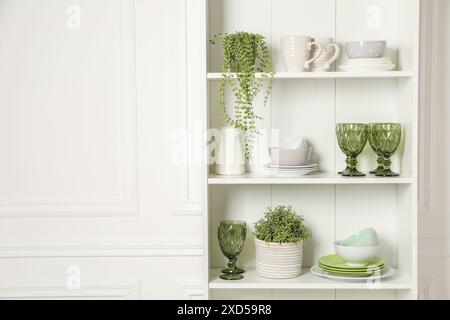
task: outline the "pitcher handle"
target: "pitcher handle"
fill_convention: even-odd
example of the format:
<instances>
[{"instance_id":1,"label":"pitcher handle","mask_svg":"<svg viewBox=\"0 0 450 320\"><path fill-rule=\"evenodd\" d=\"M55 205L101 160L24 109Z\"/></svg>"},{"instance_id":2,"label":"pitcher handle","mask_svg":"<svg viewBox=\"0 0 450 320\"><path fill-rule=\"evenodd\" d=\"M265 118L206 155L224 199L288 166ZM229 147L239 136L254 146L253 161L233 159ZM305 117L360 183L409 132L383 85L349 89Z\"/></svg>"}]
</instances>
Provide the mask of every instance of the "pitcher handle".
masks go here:
<instances>
[{"instance_id":1,"label":"pitcher handle","mask_svg":"<svg viewBox=\"0 0 450 320\"><path fill-rule=\"evenodd\" d=\"M216 129L211 129L209 130L208 131L207 143L208 153L208 164L212 164L216 163L218 155L218 146L220 143L221 135L220 130ZM214 151L214 157L212 154L213 149Z\"/></svg>"}]
</instances>

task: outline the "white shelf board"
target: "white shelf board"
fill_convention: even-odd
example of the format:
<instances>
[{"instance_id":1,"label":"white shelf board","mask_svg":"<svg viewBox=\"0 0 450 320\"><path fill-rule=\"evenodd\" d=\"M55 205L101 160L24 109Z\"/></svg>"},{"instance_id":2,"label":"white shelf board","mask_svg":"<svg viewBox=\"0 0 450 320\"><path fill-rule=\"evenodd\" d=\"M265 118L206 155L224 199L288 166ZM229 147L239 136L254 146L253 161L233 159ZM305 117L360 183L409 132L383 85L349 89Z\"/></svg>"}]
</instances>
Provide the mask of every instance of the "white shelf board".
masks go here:
<instances>
[{"instance_id":1,"label":"white shelf board","mask_svg":"<svg viewBox=\"0 0 450 320\"><path fill-rule=\"evenodd\" d=\"M278 72L274 74L274 79L318 79L386 79L409 78L414 76L414 73L411 71L385 71L381 72ZM222 78L222 73L208 73L206 77L210 80L218 80ZM261 74L257 74L257 76L261 77Z\"/></svg>"},{"instance_id":2,"label":"white shelf board","mask_svg":"<svg viewBox=\"0 0 450 320\"><path fill-rule=\"evenodd\" d=\"M413 179L408 177L394 177L390 178L384 177L377 177L367 174L366 177L343 177L337 174L331 173L318 173L300 177L295 177L273 176L261 174L248 174L240 176L226 176L210 175L208 181L208 185L309 185L356 185L409 184L413 183Z\"/></svg>"},{"instance_id":3,"label":"white shelf board","mask_svg":"<svg viewBox=\"0 0 450 320\"><path fill-rule=\"evenodd\" d=\"M382 279L371 287L364 281L362 282L351 281L347 282L330 280L316 276L310 272L310 268L303 268L301 277L293 279L280 280L276 279L267 279L258 276L254 268L249 268L244 274L244 279L233 281L228 281L218 278L221 272L220 269L210 269L209 289L369 289L373 288L377 289L394 290L407 290L412 288L412 285L408 278L398 273L390 278Z\"/></svg>"}]
</instances>

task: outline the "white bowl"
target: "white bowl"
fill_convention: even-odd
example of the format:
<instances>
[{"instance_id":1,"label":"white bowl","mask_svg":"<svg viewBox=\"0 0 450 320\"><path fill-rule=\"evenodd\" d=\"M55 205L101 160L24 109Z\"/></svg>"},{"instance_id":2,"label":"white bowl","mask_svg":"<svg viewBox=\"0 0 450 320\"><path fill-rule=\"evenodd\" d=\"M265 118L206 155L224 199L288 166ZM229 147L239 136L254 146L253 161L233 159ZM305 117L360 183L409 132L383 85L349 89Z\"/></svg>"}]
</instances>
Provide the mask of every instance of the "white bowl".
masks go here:
<instances>
[{"instance_id":1,"label":"white bowl","mask_svg":"<svg viewBox=\"0 0 450 320\"><path fill-rule=\"evenodd\" d=\"M345 45L345 50L347 55L349 59L371 58L379 58L383 57L387 46L387 41L381 40L383 41L361 41L347 42Z\"/></svg>"},{"instance_id":2,"label":"white bowl","mask_svg":"<svg viewBox=\"0 0 450 320\"><path fill-rule=\"evenodd\" d=\"M343 246L341 244L342 241L335 241L335 249L336 253L346 264L350 266L359 267L366 266L370 260L376 257L379 251L380 247L379 245L363 247Z\"/></svg>"},{"instance_id":3,"label":"white bowl","mask_svg":"<svg viewBox=\"0 0 450 320\"><path fill-rule=\"evenodd\" d=\"M310 156L311 152L311 148L303 149L290 149L270 148L269 151L271 158L271 164L279 166L300 166L308 163Z\"/></svg>"}]
</instances>

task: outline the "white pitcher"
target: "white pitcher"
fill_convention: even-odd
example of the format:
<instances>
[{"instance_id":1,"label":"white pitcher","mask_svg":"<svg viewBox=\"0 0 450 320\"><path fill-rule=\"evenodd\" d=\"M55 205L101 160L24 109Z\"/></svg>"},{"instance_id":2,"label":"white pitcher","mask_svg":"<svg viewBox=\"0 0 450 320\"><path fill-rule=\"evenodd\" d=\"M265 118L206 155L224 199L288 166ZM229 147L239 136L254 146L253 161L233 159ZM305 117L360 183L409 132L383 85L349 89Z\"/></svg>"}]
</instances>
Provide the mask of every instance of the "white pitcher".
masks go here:
<instances>
[{"instance_id":1,"label":"white pitcher","mask_svg":"<svg viewBox=\"0 0 450 320\"><path fill-rule=\"evenodd\" d=\"M214 135L216 147L216 158L215 171L217 175L241 175L245 174L245 162L241 140L238 130L230 127L221 128L217 136Z\"/></svg>"}]
</instances>

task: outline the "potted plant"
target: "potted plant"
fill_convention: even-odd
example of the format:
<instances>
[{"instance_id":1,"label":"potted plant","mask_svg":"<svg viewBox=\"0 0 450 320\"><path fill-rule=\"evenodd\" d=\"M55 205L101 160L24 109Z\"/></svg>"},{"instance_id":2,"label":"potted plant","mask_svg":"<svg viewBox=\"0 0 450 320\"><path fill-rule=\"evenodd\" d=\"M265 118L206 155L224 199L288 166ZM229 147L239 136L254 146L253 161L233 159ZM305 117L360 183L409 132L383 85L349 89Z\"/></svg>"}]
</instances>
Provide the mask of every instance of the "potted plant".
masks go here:
<instances>
[{"instance_id":1,"label":"potted plant","mask_svg":"<svg viewBox=\"0 0 450 320\"><path fill-rule=\"evenodd\" d=\"M256 223L254 232L256 245L256 271L259 276L267 278L282 279L296 278L301 275L303 241L311 238L311 231L305 226L303 217L298 215L291 207L283 206L279 206L274 208L268 208L263 217Z\"/></svg>"},{"instance_id":2,"label":"potted plant","mask_svg":"<svg viewBox=\"0 0 450 320\"><path fill-rule=\"evenodd\" d=\"M223 42L224 58L222 70L222 77L219 89L218 100L219 109L225 122L230 126L238 130L241 136L245 157L248 163L252 156L252 150L257 132L256 125L256 120L260 120L263 118L256 114L254 109L253 102L258 95L265 86L264 104L265 106L271 93L274 72L274 68L270 51L265 41L265 37L259 34L243 32L236 32L232 34L222 33L214 36L210 43L215 44L219 41ZM227 85L230 89L234 96L234 115L227 112L226 105L225 96Z\"/></svg>"}]
</instances>

